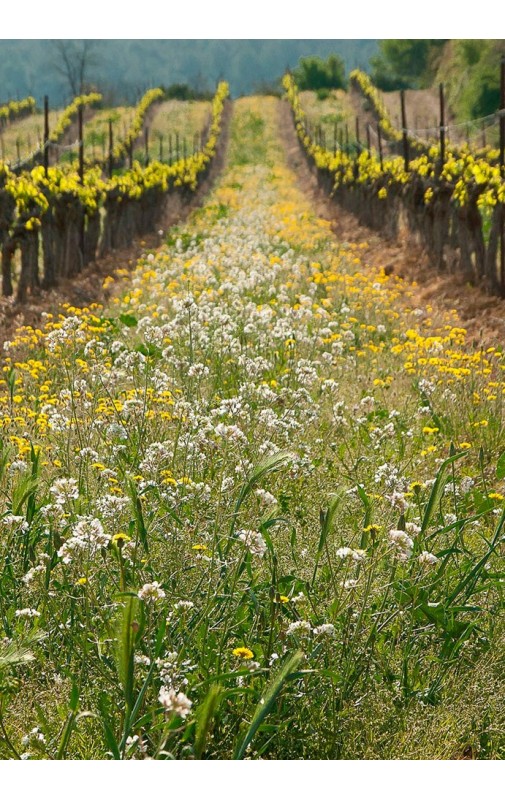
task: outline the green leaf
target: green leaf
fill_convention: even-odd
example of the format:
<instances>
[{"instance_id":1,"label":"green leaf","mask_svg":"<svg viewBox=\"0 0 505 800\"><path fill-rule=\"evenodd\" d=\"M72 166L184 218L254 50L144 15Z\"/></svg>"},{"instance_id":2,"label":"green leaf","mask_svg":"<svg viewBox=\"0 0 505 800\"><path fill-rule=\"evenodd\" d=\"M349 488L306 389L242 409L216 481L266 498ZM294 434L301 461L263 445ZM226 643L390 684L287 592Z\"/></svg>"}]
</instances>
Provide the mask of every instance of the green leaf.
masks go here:
<instances>
[{"instance_id":1,"label":"green leaf","mask_svg":"<svg viewBox=\"0 0 505 800\"><path fill-rule=\"evenodd\" d=\"M135 528L139 538L147 553L149 552L148 539L147 531L144 520L141 500L135 482L131 479L129 479L128 484L129 493L133 506L135 518Z\"/></svg>"},{"instance_id":2,"label":"green leaf","mask_svg":"<svg viewBox=\"0 0 505 800\"><path fill-rule=\"evenodd\" d=\"M98 703L99 712L100 712L99 716L103 727L106 743L115 760L120 760L121 758L120 752L109 719L107 707L107 699L104 693L101 693Z\"/></svg>"},{"instance_id":3,"label":"green leaf","mask_svg":"<svg viewBox=\"0 0 505 800\"><path fill-rule=\"evenodd\" d=\"M290 463L295 458L294 454L288 451L281 451L266 458L257 465L251 472L242 488L236 503L231 524L230 537L225 553L227 553L231 545L236 521L239 512L242 505L255 486L268 474L278 470Z\"/></svg>"},{"instance_id":4,"label":"green leaf","mask_svg":"<svg viewBox=\"0 0 505 800\"><path fill-rule=\"evenodd\" d=\"M332 528L335 516L342 497L342 492L333 495L326 511L320 511L321 532L317 551L312 580L312 588L315 581L321 555L326 545L328 536Z\"/></svg>"},{"instance_id":5,"label":"green leaf","mask_svg":"<svg viewBox=\"0 0 505 800\"><path fill-rule=\"evenodd\" d=\"M24 641L20 642L13 641L0 646L0 670L7 667L11 667L27 663L31 661L35 658L31 650L32 646L38 642L47 635L43 633L37 633Z\"/></svg>"},{"instance_id":6,"label":"green leaf","mask_svg":"<svg viewBox=\"0 0 505 800\"><path fill-rule=\"evenodd\" d=\"M77 684L73 682L70 696L69 707L74 714L77 710L79 702L79 690Z\"/></svg>"},{"instance_id":7,"label":"green leaf","mask_svg":"<svg viewBox=\"0 0 505 800\"><path fill-rule=\"evenodd\" d=\"M125 326L130 327L136 327L138 323L138 321L136 317L130 314L120 314L119 319Z\"/></svg>"},{"instance_id":8,"label":"green leaf","mask_svg":"<svg viewBox=\"0 0 505 800\"><path fill-rule=\"evenodd\" d=\"M460 452L446 459L441 465L436 476L428 502L426 506L421 526L421 532L424 533L428 527L435 510L443 494L445 486L445 478L444 474L448 466L466 455L466 452Z\"/></svg>"},{"instance_id":9,"label":"green leaf","mask_svg":"<svg viewBox=\"0 0 505 800\"><path fill-rule=\"evenodd\" d=\"M297 651L288 660L267 688L257 707L252 720L244 737L240 745L237 746L234 757L235 760L242 760L249 746L263 721L270 711L276 699L286 682L291 679L304 655L303 651Z\"/></svg>"},{"instance_id":10,"label":"green leaf","mask_svg":"<svg viewBox=\"0 0 505 800\"><path fill-rule=\"evenodd\" d=\"M505 450L499 458L497 463L496 472L496 478L500 480L505 478Z\"/></svg>"},{"instance_id":11,"label":"green leaf","mask_svg":"<svg viewBox=\"0 0 505 800\"><path fill-rule=\"evenodd\" d=\"M200 760L205 749L206 741L221 700L222 690L219 685L212 685L203 702L199 707L197 715L195 742L195 757Z\"/></svg>"},{"instance_id":12,"label":"green leaf","mask_svg":"<svg viewBox=\"0 0 505 800\"><path fill-rule=\"evenodd\" d=\"M133 704L134 660L134 653L137 628L135 617L139 603L138 597L126 597L124 606L121 617L118 637L117 652L117 666L127 708L131 711Z\"/></svg>"}]
</instances>

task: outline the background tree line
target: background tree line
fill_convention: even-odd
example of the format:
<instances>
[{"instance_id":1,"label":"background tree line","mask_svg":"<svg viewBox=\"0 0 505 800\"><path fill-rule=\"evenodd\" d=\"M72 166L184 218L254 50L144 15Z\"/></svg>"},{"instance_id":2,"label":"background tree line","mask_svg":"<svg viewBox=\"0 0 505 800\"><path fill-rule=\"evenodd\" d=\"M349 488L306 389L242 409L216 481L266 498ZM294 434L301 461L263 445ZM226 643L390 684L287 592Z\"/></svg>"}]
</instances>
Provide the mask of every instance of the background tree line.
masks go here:
<instances>
[{"instance_id":1,"label":"background tree line","mask_svg":"<svg viewBox=\"0 0 505 800\"><path fill-rule=\"evenodd\" d=\"M278 80L288 68L295 69L301 57L310 56L323 59L338 54L347 72L356 67L367 69L370 56L377 50L376 40L62 40L5 40L0 40L0 101L33 95L39 103L46 92L54 104L64 105L79 86L99 89L108 104L132 103L150 86L181 84L189 86L196 93L213 92L218 81L224 78L229 81L233 96L278 88ZM80 67L83 56L85 60L84 81ZM67 65L64 50L69 57Z\"/></svg>"},{"instance_id":2,"label":"background tree line","mask_svg":"<svg viewBox=\"0 0 505 800\"><path fill-rule=\"evenodd\" d=\"M386 91L407 88L426 88L441 82L446 84L448 100L453 111L460 120L485 116L496 111L499 105L500 58L505 52L505 40L390 39L379 41L378 52L370 58L372 79L378 87Z\"/></svg>"}]
</instances>

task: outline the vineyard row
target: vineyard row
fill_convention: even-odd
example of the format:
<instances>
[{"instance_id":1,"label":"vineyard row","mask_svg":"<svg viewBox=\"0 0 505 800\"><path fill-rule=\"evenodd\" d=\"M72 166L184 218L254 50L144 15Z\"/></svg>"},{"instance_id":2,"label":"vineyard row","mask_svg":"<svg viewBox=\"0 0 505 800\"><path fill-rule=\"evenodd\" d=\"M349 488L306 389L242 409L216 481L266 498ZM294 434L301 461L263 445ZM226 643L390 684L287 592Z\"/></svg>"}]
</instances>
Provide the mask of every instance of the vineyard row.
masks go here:
<instances>
[{"instance_id":1,"label":"vineyard row","mask_svg":"<svg viewBox=\"0 0 505 800\"><path fill-rule=\"evenodd\" d=\"M217 88L212 104L211 120L203 147L197 152L170 165L156 162L144 167L135 161L130 168L105 178L100 166L85 168L76 169L71 165L50 168L47 164L17 175L0 163L0 244L2 259L2 293L8 297L16 291L16 300L23 302L28 293L57 285L60 278L73 277L95 258L115 249L129 246L134 239L156 229L163 216L167 198L178 198L184 202L197 188L207 174L216 153L229 91L227 83L221 82ZM21 253L20 271L16 281L14 277L14 257L17 250ZM140 123L137 114L130 136L134 137ZM118 159L125 156L125 150L118 151L114 156ZM149 96L144 103L148 106L153 100Z\"/></svg>"},{"instance_id":2,"label":"vineyard row","mask_svg":"<svg viewBox=\"0 0 505 800\"><path fill-rule=\"evenodd\" d=\"M319 181L343 207L357 215L361 223L397 239L407 229L423 247L439 269L460 272L465 280L484 283L489 292L505 295L505 184L503 166L468 150L455 151L435 145L413 158L402 155L387 157L373 148L360 148L353 154L340 149L331 150L312 136L300 101L299 92L292 76L288 73L282 81L290 104L298 137L310 164L316 168Z\"/></svg>"}]
</instances>

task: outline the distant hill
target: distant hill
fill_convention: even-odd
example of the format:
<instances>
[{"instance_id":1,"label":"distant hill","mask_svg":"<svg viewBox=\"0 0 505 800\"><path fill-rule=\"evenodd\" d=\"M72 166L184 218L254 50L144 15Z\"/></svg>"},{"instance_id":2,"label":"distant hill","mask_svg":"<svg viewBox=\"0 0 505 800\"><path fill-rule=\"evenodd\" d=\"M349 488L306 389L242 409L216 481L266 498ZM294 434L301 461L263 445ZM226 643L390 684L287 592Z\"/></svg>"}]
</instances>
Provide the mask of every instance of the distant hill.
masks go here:
<instances>
[{"instance_id":1,"label":"distant hill","mask_svg":"<svg viewBox=\"0 0 505 800\"><path fill-rule=\"evenodd\" d=\"M132 102L149 86L176 83L189 83L196 88L212 90L219 79L226 78L230 83L233 96L250 93L274 81L289 67L294 68L301 56L315 55L326 57L332 53L338 53L343 59L348 71L356 67L368 69L369 58L377 51L377 40L118 40L93 40L93 63L89 71L89 82L104 93L108 102ZM0 102L32 94L39 103L44 94L48 93L53 104L62 104L68 101L70 93L68 86L59 74L55 64L62 63L53 40L14 40L2 39L0 43Z\"/></svg>"}]
</instances>

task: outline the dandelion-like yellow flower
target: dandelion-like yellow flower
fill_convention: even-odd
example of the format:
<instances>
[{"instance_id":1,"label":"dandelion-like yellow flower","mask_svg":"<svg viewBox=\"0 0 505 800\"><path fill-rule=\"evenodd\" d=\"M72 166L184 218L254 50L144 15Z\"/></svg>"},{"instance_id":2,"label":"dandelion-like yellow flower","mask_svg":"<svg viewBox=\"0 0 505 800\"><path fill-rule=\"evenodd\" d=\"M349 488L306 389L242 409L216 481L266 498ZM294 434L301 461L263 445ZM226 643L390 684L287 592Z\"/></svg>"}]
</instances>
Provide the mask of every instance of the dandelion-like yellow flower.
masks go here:
<instances>
[{"instance_id":1,"label":"dandelion-like yellow flower","mask_svg":"<svg viewBox=\"0 0 505 800\"><path fill-rule=\"evenodd\" d=\"M126 534L123 532L119 532L115 534L114 534L112 538L112 543L117 545L118 547L122 547L125 543L131 540L131 537Z\"/></svg>"},{"instance_id":2,"label":"dandelion-like yellow flower","mask_svg":"<svg viewBox=\"0 0 505 800\"><path fill-rule=\"evenodd\" d=\"M253 652L249 648L245 647L237 647L232 651L234 656L240 659L245 660L249 660L253 658Z\"/></svg>"}]
</instances>

